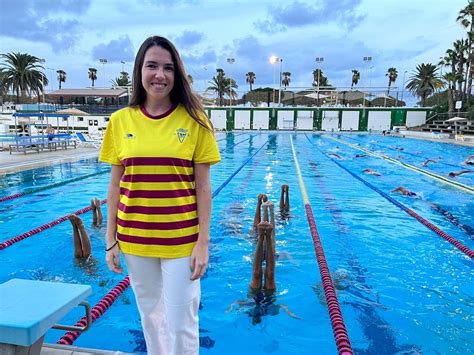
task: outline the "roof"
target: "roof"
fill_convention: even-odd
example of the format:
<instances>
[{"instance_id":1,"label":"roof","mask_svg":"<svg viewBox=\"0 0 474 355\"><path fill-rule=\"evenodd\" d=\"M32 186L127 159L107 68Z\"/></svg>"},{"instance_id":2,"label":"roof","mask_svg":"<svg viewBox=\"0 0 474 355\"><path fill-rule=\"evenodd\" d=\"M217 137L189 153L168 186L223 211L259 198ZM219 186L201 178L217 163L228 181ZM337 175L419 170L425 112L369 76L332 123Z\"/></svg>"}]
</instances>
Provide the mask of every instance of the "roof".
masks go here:
<instances>
[{"instance_id":1,"label":"roof","mask_svg":"<svg viewBox=\"0 0 474 355\"><path fill-rule=\"evenodd\" d=\"M48 94L49 96L66 97L118 97L123 95L127 93L127 89L100 89L92 88L90 89L62 89L54 91Z\"/></svg>"}]
</instances>

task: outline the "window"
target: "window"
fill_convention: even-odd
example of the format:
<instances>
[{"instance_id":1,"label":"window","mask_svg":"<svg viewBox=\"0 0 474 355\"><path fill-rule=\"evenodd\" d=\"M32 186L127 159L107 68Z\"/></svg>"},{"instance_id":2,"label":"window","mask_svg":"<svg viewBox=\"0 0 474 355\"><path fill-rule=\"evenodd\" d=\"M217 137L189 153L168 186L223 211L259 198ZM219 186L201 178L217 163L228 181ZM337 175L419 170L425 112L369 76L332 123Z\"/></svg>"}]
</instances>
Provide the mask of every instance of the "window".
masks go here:
<instances>
[{"instance_id":1,"label":"window","mask_svg":"<svg viewBox=\"0 0 474 355\"><path fill-rule=\"evenodd\" d=\"M84 120L84 118L82 117L77 117L77 121L79 122L83 122Z\"/></svg>"},{"instance_id":2,"label":"window","mask_svg":"<svg viewBox=\"0 0 474 355\"><path fill-rule=\"evenodd\" d=\"M91 126L93 125L93 120L88 120L88 125Z\"/></svg>"},{"instance_id":3,"label":"window","mask_svg":"<svg viewBox=\"0 0 474 355\"><path fill-rule=\"evenodd\" d=\"M111 117L104 117L104 122L108 122L110 118Z\"/></svg>"},{"instance_id":4,"label":"window","mask_svg":"<svg viewBox=\"0 0 474 355\"><path fill-rule=\"evenodd\" d=\"M98 126L98 120L94 120L94 126Z\"/></svg>"}]
</instances>

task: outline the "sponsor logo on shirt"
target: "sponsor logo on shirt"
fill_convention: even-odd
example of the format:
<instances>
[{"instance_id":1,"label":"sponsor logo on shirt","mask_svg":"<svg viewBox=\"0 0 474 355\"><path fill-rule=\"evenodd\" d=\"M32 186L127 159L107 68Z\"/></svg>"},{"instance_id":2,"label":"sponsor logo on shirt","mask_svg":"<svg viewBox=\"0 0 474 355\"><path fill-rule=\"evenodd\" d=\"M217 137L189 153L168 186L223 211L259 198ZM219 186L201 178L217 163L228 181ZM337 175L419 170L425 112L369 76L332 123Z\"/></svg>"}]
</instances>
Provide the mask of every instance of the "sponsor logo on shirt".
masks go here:
<instances>
[{"instance_id":1,"label":"sponsor logo on shirt","mask_svg":"<svg viewBox=\"0 0 474 355\"><path fill-rule=\"evenodd\" d=\"M179 142L182 144L188 135L188 131L187 129L179 128L181 129L177 129L176 131L178 138Z\"/></svg>"},{"instance_id":2,"label":"sponsor logo on shirt","mask_svg":"<svg viewBox=\"0 0 474 355\"><path fill-rule=\"evenodd\" d=\"M126 139L134 139L135 137L136 136L132 133L126 133L125 136Z\"/></svg>"}]
</instances>

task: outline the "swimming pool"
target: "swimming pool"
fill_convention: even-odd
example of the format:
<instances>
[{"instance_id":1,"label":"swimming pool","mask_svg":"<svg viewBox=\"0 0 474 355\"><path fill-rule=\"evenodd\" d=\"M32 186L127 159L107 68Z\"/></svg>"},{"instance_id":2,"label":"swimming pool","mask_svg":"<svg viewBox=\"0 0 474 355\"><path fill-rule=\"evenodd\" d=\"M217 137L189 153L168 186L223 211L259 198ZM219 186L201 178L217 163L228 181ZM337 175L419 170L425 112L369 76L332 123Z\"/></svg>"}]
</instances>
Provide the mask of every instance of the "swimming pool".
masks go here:
<instances>
[{"instance_id":1,"label":"swimming pool","mask_svg":"<svg viewBox=\"0 0 474 355\"><path fill-rule=\"evenodd\" d=\"M472 148L391 136L345 134L321 135L308 133L239 132L216 136L224 160L212 169L213 199L210 266L202 285L203 292L200 316L201 353L226 354L337 354L327 307L321 297L321 280L293 156L292 143L301 169L303 179L330 270L346 270L349 277L344 286L337 294L349 338L356 353L367 354L423 353L428 354L466 354L474 351L473 316L473 261L461 251L401 209L386 196L415 212L470 249L474 249L474 201L473 196L474 174L466 174L450 179L447 173L470 168L462 163ZM90 160L53 166L5 176L0 180L1 198L25 191L33 193L0 203L0 243L87 206L92 197L105 198L108 181L107 166ZM89 231L96 263L85 268L73 261L71 225L67 221L16 243L0 251L0 283L15 277L91 284L94 289L89 301L93 306L125 276L110 273L103 262L105 229L91 228L91 213L81 215ZM278 315L257 316L254 308L246 306L226 312L235 300L246 300L252 269L252 254L255 248L255 236L251 233L257 195L265 192L278 207L281 183L290 185L291 219L276 221L277 251L281 256L276 265L277 296L274 304L286 305L299 319L292 318L280 308ZM145 350L138 314L131 290L127 289L92 327L73 343L78 346L131 352ZM410 198L389 191L402 185L418 195ZM46 342L54 343L65 333L54 330L47 333ZM73 323L82 315L79 308L62 322ZM381 176L363 174L366 167L379 172ZM420 166L428 158L437 162Z\"/></svg>"}]
</instances>

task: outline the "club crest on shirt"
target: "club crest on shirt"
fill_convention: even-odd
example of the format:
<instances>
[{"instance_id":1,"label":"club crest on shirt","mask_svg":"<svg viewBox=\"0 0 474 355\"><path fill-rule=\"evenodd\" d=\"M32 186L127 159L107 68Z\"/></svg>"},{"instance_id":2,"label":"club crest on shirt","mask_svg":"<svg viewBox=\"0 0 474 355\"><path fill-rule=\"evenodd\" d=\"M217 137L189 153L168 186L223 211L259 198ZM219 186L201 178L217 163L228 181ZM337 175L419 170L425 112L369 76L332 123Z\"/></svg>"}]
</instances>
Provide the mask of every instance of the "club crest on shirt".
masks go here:
<instances>
[{"instance_id":1,"label":"club crest on shirt","mask_svg":"<svg viewBox=\"0 0 474 355\"><path fill-rule=\"evenodd\" d=\"M180 128L176 130L176 133L178 137L179 142L182 144L188 135L188 130L186 129Z\"/></svg>"}]
</instances>

